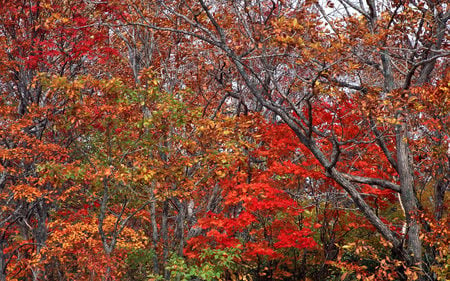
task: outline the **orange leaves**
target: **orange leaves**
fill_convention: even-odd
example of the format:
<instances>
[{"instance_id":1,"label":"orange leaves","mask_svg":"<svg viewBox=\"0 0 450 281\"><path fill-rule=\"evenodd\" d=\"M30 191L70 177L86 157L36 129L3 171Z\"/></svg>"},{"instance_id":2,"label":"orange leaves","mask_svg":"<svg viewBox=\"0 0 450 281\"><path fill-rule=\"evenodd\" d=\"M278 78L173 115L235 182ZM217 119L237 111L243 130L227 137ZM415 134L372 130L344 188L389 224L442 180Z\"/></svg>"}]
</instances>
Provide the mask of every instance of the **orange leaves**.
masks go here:
<instances>
[{"instance_id":1,"label":"orange leaves","mask_svg":"<svg viewBox=\"0 0 450 281\"><path fill-rule=\"evenodd\" d=\"M48 246L44 249L42 254L58 260L58 264L62 267L64 275L69 278L75 278L78 280L88 280L88 276L94 273L102 276L106 272L108 267L113 269L113 276L119 274L117 266L124 252L134 249L140 249L144 248L147 240L146 236L142 233L127 227L123 230L118 242L118 250L114 252L111 256L106 256L103 250L102 242L98 233L98 228L96 216L90 216L86 213L85 217L82 221L76 222L71 222L69 218L63 218L48 225L52 230L52 234L47 242ZM115 216L108 216L105 220L104 227L106 231L112 231L116 220ZM52 262L52 260L46 260L46 262Z\"/></svg>"},{"instance_id":2,"label":"orange leaves","mask_svg":"<svg viewBox=\"0 0 450 281\"><path fill-rule=\"evenodd\" d=\"M148 277L147 267L165 268L164 259L173 252L181 253L184 240L201 227L200 235L190 240L191 253L206 247L239 247L248 270L261 269L267 278L304 279L305 274L297 269L307 267L304 249L315 251L316 256L330 258L329 245L349 244L347 240L365 238L368 223L352 214L355 205L330 178L332 170L362 177L372 177L397 183L395 127L403 121L407 125L411 167L417 194L433 199L434 184L445 178L448 149L448 80L441 57L431 61L440 67L431 73L428 85L401 90L415 84L428 65L429 53L441 53L433 34L437 13L405 4L389 12L390 2L373 18L350 7L346 16L335 16L329 9L341 9L330 2L325 12L319 10L317 1L299 1L295 9L283 1L217 1L208 9L222 28L220 32L197 1L134 1L109 1L98 3L79 1L33 1L6 1L0 9L0 81L3 91L0 100L0 173L2 220L12 218L1 231L11 254L23 258L20 264L27 264L32 251L46 244L45 255L34 257L30 264L42 263L42 273L36 273L34 278L44 278L47 268L56 268L63 278L77 280L101 278L112 270L116 279L122 278L129 249L152 249L155 255L137 265L143 276ZM398 231L393 192L356 182L356 189L383 222L394 231ZM140 206L145 207L128 220L111 256L106 256L96 217L104 211L103 229L109 240L114 234L118 217L130 215ZM356 263L345 268L359 278L365 278L362 265ZM339 250L359 256L376 248L344 248ZM390 279L392 259L378 265ZM22 253L21 240L35 243ZM437 222L432 223L433 231L444 237L447 232L436 228ZM435 237L423 236L426 241L441 246ZM169 33L170 28L179 28L179 32ZM293 122L287 126L280 117Z\"/></svg>"},{"instance_id":3,"label":"orange leaves","mask_svg":"<svg viewBox=\"0 0 450 281\"><path fill-rule=\"evenodd\" d=\"M44 192L38 188L35 187L30 185L24 184L20 184L22 185L15 185L10 187L11 190L14 194L13 198L16 200L24 200L28 202L32 202L40 198L44 195Z\"/></svg>"}]
</instances>

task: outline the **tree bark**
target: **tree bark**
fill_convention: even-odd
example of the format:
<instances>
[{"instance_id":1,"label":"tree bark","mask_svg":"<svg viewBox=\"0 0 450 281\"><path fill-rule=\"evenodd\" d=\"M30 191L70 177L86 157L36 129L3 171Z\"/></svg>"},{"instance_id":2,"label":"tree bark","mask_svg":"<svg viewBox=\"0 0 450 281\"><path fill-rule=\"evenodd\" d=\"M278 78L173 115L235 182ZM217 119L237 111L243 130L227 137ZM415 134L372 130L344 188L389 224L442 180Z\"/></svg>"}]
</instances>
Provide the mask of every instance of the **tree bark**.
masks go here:
<instances>
[{"instance_id":1,"label":"tree bark","mask_svg":"<svg viewBox=\"0 0 450 281\"><path fill-rule=\"evenodd\" d=\"M422 247L420 239L420 226L416 218L418 207L417 201L414 189L414 182L411 164L410 163L410 155L407 140L407 130L406 123L402 121L402 124L398 125L396 129L397 155L398 172L399 174L401 191L400 196L405 215L407 227L407 246L411 258L409 262L421 266L422 258Z\"/></svg>"},{"instance_id":2,"label":"tree bark","mask_svg":"<svg viewBox=\"0 0 450 281\"><path fill-rule=\"evenodd\" d=\"M6 257L4 253L4 244L3 237L0 237L1 241L0 239L0 281L6 281Z\"/></svg>"},{"instance_id":3,"label":"tree bark","mask_svg":"<svg viewBox=\"0 0 450 281\"><path fill-rule=\"evenodd\" d=\"M169 207L169 203L167 199L166 199L163 204L162 216L161 231L162 238L163 242L163 252L162 263L161 267L163 271L163 275L165 279L166 280L170 280L170 275L169 277L170 272L165 268L168 258L169 254L169 248L168 227L168 221Z\"/></svg>"},{"instance_id":4,"label":"tree bark","mask_svg":"<svg viewBox=\"0 0 450 281\"><path fill-rule=\"evenodd\" d=\"M158 274L159 270L159 265L158 254L157 256L158 251L157 246L159 241L158 234L158 228L156 218L156 200L153 192L153 188L149 191L151 192L150 207L150 216L152 227L152 238L154 254L153 261L153 272Z\"/></svg>"}]
</instances>

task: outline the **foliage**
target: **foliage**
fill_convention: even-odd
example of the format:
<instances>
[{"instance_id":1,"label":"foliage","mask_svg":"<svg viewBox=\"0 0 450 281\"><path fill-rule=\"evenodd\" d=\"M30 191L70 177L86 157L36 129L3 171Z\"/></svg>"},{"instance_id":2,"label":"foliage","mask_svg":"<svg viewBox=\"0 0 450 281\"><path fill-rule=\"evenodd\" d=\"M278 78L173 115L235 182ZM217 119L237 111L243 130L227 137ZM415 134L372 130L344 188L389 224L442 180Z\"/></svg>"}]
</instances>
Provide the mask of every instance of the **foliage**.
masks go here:
<instances>
[{"instance_id":1,"label":"foliage","mask_svg":"<svg viewBox=\"0 0 450 281\"><path fill-rule=\"evenodd\" d=\"M194 278L199 278L206 281L218 280L222 280L225 274L231 272L237 268L235 261L239 256L239 250L234 248L222 250L204 249L200 255L200 265L195 264L191 265L186 264L185 259L175 254L169 259L168 264L166 268L169 272L170 280L191 280ZM163 276L153 277L152 275L151 280L164 280Z\"/></svg>"},{"instance_id":2,"label":"foliage","mask_svg":"<svg viewBox=\"0 0 450 281\"><path fill-rule=\"evenodd\" d=\"M9 280L445 280L449 267L448 237L449 135L448 5L438 1L294 1L278 0L262 1L188 0L158 1L10 0L0 4L0 281Z\"/></svg>"}]
</instances>

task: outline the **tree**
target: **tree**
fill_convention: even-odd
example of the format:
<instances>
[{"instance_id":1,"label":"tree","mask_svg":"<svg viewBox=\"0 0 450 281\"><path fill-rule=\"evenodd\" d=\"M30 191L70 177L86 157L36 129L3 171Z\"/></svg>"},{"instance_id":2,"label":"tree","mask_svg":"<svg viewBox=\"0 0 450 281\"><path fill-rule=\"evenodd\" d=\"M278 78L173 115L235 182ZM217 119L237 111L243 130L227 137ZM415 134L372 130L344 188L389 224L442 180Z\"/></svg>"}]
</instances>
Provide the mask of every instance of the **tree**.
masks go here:
<instances>
[{"instance_id":1,"label":"tree","mask_svg":"<svg viewBox=\"0 0 450 281\"><path fill-rule=\"evenodd\" d=\"M40 72L73 77L82 73L93 63L97 63L111 55L111 50L104 46L105 30L78 28L87 23L86 15L92 11L89 5L68 1L2 1L0 21L0 58L1 112L1 177L0 181L2 206L0 229L0 280L5 280L6 276L17 278L26 275L35 280L40 279L43 273L35 264L40 258L39 254L45 246L48 235L47 223L49 219L49 214L56 205L63 202L60 197L67 187L63 185L55 185L43 180L38 168L49 163L70 164L67 145L73 141L72 128L68 127L61 131L54 131L51 126L64 115L64 104L67 100L66 93L59 95L51 95L43 89L42 85L37 77Z\"/></svg>"},{"instance_id":2,"label":"tree","mask_svg":"<svg viewBox=\"0 0 450 281\"><path fill-rule=\"evenodd\" d=\"M416 142L432 142L423 130L428 131L429 109L421 105L416 93L424 84L436 90L448 83L448 74L443 57L447 56L445 27L449 14L444 5L429 1L420 3L391 1L376 3L372 1L356 4L350 1L340 1L335 7L346 11L340 16L329 15L319 3L310 0L304 3L284 1L237 1L231 5L224 1L212 3L201 0L178 2L159 2L159 8L166 11L166 22L160 22L139 14L139 6L129 5L130 12L137 11L141 18L137 22L134 18L127 24L147 27L154 30L167 31L187 36L196 44L208 44L214 48L207 54L220 60L225 57L232 63L230 83L244 84L257 110L263 107L289 126L303 145L311 152L323 168L323 172L345 190L365 217L392 246L394 255L411 265L418 265L426 275L428 265L423 260L421 233L427 231L427 224L418 219L423 204L418 197L419 182L428 181L419 174L420 162L412 161L419 152ZM404 211L405 223L403 232L397 233L391 229L390 223L379 216L365 198L360 188L366 186L388 189L398 194L400 204ZM351 123L358 130L352 132L343 121L349 112L347 103L360 104ZM436 206L440 206L447 180L443 179L435 183ZM436 158L426 158L443 169L449 168L445 152ZM384 157L372 160L359 153L365 147L376 151ZM361 157L367 160L365 164L371 171L356 168L351 163ZM446 147L447 132L438 129L440 148ZM441 129L448 122L447 117L440 117ZM238 96L240 100L247 98L242 91Z\"/></svg>"}]
</instances>

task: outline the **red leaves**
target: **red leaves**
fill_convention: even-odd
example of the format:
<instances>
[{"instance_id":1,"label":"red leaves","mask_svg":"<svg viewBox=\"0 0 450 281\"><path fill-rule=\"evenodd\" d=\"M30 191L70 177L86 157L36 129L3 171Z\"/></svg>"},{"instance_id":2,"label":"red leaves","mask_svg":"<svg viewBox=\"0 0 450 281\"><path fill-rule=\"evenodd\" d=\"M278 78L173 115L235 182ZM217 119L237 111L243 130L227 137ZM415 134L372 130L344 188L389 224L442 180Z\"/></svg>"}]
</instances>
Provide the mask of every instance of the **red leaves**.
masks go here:
<instances>
[{"instance_id":1,"label":"red leaves","mask_svg":"<svg viewBox=\"0 0 450 281\"><path fill-rule=\"evenodd\" d=\"M309 236L312 234L311 230L306 228L301 230L293 231L288 231L287 229L283 229L277 237L278 243L277 241L274 245L275 248L292 248L299 249L312 248L316 246L316 242Z\"/></svg>"},{"instance_id":2,"label":"red leaves","mask_svg":"<svg viewBox=\"0 0 450 281\"><path fill-rule=\"evenodd\" d=\"M249 183L235 183L240 181L240 176L232 180L223 180L221 183L224 208L220 213L207 213L204 218L199 219L197 224L205 230L205 236L191 239L189 243L190 247L189 256L194 257L193 250L206 247L205 242L217 248L236 247L242 247L242 255L245 260L253 263L262 257L272 260L286 261L290 260L283 250L290 249L302 250L316 246L311 230L307 228L301 228L297 223L308 225L308 219L301 219L303 209L291 198L284 191L278 183L284 180L276 179L276 177L289 178L289 175L304 176L309 174L307 169L290 161L281 162L276 160L297 152L294 148L295 139L288 138L284 140L292 143L292 148L283 145L283 138L280 134L281 140L274 137L263 139L282 145L275 147L270 147L266 155L263 148L253 153L259 157L267 157L267 162L271 165L265 169L257 169L252 171L253 180ZM201 247L198 243L202 243Z\"/></svg>"},{"instance_id":3,"label":"red leaves","mask_svg":"<svg viewBox=\"0 0 450 281\"><path fill-rule=\"evenodd\" d=\"M250 242L245 245L246 252L246 256L251 259L256 259L262 256L271 259L277 259L283 257L273 249L268 244L263 242L255 243Z\"/></svg>"},{"instance_id":4,"label":"red leaves","mask_svg":"<svg viewBox=\"0 0 450 281\"><path fill-rule=\"evenodd\" d=\"M203 248L238 248L248 271L260 270L269 279L288 277L303 279L305 263L342 258L334 251L347 240L370 237L374 226L358 215L353 201L332 178L332 171L400 183L395 167L396 155L396 125L405 121L415 192L423 199L423 208L442 212L446 203L430 206L428 198L439 198L438 189L445 185L448 157L448 78L443 58L431 59L439 68L430 73L429 84L407 88L401 77L411 75L409 84L415 85L427 63L425 46L435 46L437 41L431 39L437 12L413 9L406 4L392 13L382 11L371 24L351 14L341 18L330 15L326 24L311 0L293 9L282 1L246 1L245 7L218 1L210 11L222 27L226 40L209 39L228 45L226 53L198 39L217 35L211 21L196 1L134 1L130 7L130 1L11 1L0 6L0 96L0 168L1 242L5 244L4 259L13 261L5 271L16 274L16 268L53 268L67 279L107 278L110 269L118 280L131 268L125 256L134 248L152 249L151 261L139 261L139 270L154 267L165 268L168 255L185 251L187 257L196 259ZM397 233L404 220L396 192L361 183L355 180L353 186L384 224ZM386 51L392 64L393 90L386 89L386 62L378 59ZM408 50L409 33L417 35L417 48ZM120 244L112 250L105 246L115 233ZM104 228L106 239L99 234L100 212L105 214ZM185 238L198 230L186 249L181 249ZM131 216L119 235L120 222L127 215ZM428 31L418 30L420 18ZM45 277L36 269L33 279ZM181 28L180 32L169 34L170 28ZM360 274L362 267L348 266ZM156 29L147 28L149 23L161 26ZM306 250L314 253L303 260ZM333 167L324 168L326 162L333 162ZM433 227L442 237L446 232ZM16 278L30 279L24 273ZM282 120L292 121L289 128Z\"/></svg>"}]
</instances>

